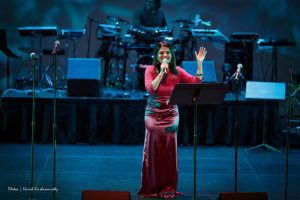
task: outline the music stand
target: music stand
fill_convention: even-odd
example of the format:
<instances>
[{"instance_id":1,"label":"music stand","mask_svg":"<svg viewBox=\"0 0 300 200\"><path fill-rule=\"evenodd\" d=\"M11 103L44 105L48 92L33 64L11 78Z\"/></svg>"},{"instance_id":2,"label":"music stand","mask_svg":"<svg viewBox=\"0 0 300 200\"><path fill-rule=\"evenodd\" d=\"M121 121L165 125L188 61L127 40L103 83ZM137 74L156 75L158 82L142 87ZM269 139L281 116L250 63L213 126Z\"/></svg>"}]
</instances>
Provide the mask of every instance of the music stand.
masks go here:
<instances>
[{"instance_id":1,"label":"music stand","mask_svg":"<svg viewBox=\"0 0 300 200\"><path fill-rule=\"evenodd\" d=\"M197 135L197 105L219 104L223 103L226 91L225 83L209 83L195 84L191 84L181 83L176 85L172 93L168 103L171 105L194 105L194 190L193 199L196 200L196 157Z\"/></svg>"},{"instance_id":2,"label":"music stand","mask_svg":"<svg viewBox=\"0 0 300 200\"><path fill-rule=\"evenodd\" d=\"M38 38L39 40L39 48L38 52L39 60L38 72L37 77L38 81L41 81L42 75L42 49L43 43L42 39L45 37L56 37L57 35L57 27L55 26L29 26L27 27L19 27L18 30L20 36L23 37Z\"/></svg>"},{"instance_id":3,"label":"music stand","mask_svg":"<svg viewBox=\"0 0 300 200\"><path fill-rule=\"evenodd\" d=\"M290 41L287 39L279 39L271 40L273 39L267 40L263 39L259 39L257 43L260 46L267 46L272 47L272 68L271 81L273 81L277 82L277 73L278 69L277 64L278 51L278 47L289 46L296 46L296 44L294 41Z\"/></svg>"},{"instance_id":4,"label":"music stand","mask_svg":"<svg viewBox=\"0 0 300 200\"><path fill-rule=\"evenodd\" d=\"M266 128L267 130L266 124L267 112L266 101L268 100L277 101L281 100L285 100L285 90L286 86L285 83L265 82L264 82L247 81L246 86L246 94L245 98L249 100L250 99L263 100L264 103L263 108L264 111L263 116L263 140L262 144L252 147L247 150L248 151L264 147L263 148L271 150L280 153L281 151L271 146L266 143Z\"/></svg>"},{"instance_id":5,"label":"music stand","mask_svg":"<svg viewBox=\"0 0 300 200\"><path fill-rule=\"evenodd\" d=\"M19 59L21 59L21 57L20 57L10 50L7 45L6 32L6 30L4 29L0 29L0 51L1 51L5 54L7 58L6 67L6 85L7 89L9 89L10 81L9 79L10 75L10 58Z\"/></svg>"}]
</instances>

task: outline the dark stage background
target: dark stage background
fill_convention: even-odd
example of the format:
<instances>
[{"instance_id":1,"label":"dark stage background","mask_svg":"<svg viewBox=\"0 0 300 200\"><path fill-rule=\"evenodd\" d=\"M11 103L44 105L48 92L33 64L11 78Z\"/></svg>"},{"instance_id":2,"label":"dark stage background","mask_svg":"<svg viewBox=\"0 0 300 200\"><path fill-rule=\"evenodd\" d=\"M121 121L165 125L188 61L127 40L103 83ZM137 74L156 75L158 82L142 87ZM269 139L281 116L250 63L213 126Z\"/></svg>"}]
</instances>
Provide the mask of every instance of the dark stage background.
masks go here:
<instances>
[{"instance_id":1,"label":"dark stage background","mask_svg":"<svg viewBox=\"0 0 300 200\"><path fill-rule=\"evenodd\" d=\"M105 16L116 16L126 20L131 23L123 27L124 32L130 28L134 12L143 7L145 1L103 0L58 0L44 1L32 0L28 1L22 0L12 0L10 1L0 0L0 27L7 30L8 47L12 49L17 55L22 56L22 60L11 59L10 72L11 85L15 76L26 76L31 70L31 65L28 54L20 51L20 47L37 49L39 44L38 40L19 37L17 27L32 26L57 26L59 30L69 28L79 29L86 28L86 32L85 36L78 40L76 57L87 57L87 47L89 31L91 35L90 57L94 57L102 41L96 39L96 30L98 23L108 23ZM164 10L168 22L179 19L193 19L197 13L205 20L211 21L212 24L211 29L217 29L229 38L230 34L234 32L256 32L260 38L269 39L278 39L285 38L296 42L297 47L280 47L278 50L278 81L287 81L287 67L299 67L299 59L300 23L300 19L297 14L300 9L300 3L296 0L252 0L248 1L230 0L223 1L213 0L193 0L189 1L181 0L162 0L162 9ZM271 57L272 53L270 48L260 48L254 46L254 50L253 66L244 66L253 68L253 79L269 81L272 65ZM197 37L197 46L203 45L207 47L208 51L207 60L214 60L216 64L217 73L219 80L222 80L221 64L223 64L225 55L223 43L218 43L201 40ZM68 49L68 55L59 57L59 64L62 69L66 71L66 57L73 57L73 43L65 40L61 40L61 48ZM6 88L6 72L5 74L6 59L4 55L0 52L1 88ZM130 65L135 63L136 57L136 53L132 50L129 54L129 58L126 69L129 74L132 72ZM52 48L56 38L43 38L43 48ZM48 66L51 62L50 56L44 56L42 65ZM99 22L92 22L91 28L89 25L89 17ZM173 31L176 38L176 27Z\"/></svg>"},{"instance_id":2,"label":"dark stage background","mask_svg":"<svg viewBox=\"0 0 300 200\"><path fill-rule=\"evenodd\" d=\"M75 56L83 58L96 56L97 51L102 42L97 37L97 27L99 23L110 23L105 17L110 16L119 17L128 21L129 25L122 25L122 35L130 30L133 14L137 10L143 7L145 1L99 0L62 0L42 1L32 0L28 1L22 0L12 0L8 1L0 0L0 28L6 29L8 47L23 59L10 59L9 87L12 88L16 86L15 80L20 77L28 77L32 70L32 64L28 54L33 51L37 52L39 48L39 38L26 38L19 36L18 27L35 26L57 26L58 30L65 29L86 29L85 35L76 42L76 52L74 52L74 43L65 39L60 39L60 48L67 50L66 56L58 56L58 65L65 74L67 70L67 59ZM229 0L224 1L210 0L192 1L180 0L162 0L162 6L169 25L173 20L184 19L194 19L196 14L200 15L203 20L211 21L212 26L208 29L217 29L230 39L230 35L235 32L253 32L258 34L260 39L286 39L297 42L295 47L278 47L278 75L277 80L281 82L288 82L288 67L298 68L300 60L299 54L300 44L300 19L297 14L300 9L300 1L292 0L251 0L247 1ZM29 100L20 99L10 102L8 97L5 101L6 111L4 120L11 119L5 122L6 127L14 127L14 121L26 123L27 127L16 128L13 130L5 130L14 132L21 141L25 142L29 139L27 133L30 129L30 104L25 102ZM272 48L259 46L254 43L253 48L253 66L244 65L244 70L252 71L252 80L259 81L271 81L272 63ZM207 60L215 61L218 81L222 81L223 74L221 68L225 59L225 44L196 38L197 47L204 46L208 49ZM140 143L143 139L143 125L144 99L140 99L138 107L140 121L134 121L140 125L134 130L128 130L138 133L129 141L122 133L114 138L100 138L99 141L109 141L125 143ZM115 126L111 123L107 125L108 129L103 129L105 120L117 120L110 114L115 111L109 100L106 106L98 109L96 114L99 121L95 126L108 135ZM261 140L251 133L261 129L262 125L260 120L258 128L248 125L245 137L240 142L244 144L255 144ZM0 86L3 92L7 86L6 68L7 64L6 56L0 52ZM131 82L136 79L136 75L131 66L136 63L137 55L136 51L130 51L125 68ZM246 104L245 109L242 115L250 113L251 119L245 119L245 123L253 124L257 115L261 116L261 101L253 110L250 105ZM226 106L223 111L212 117L205 116L206 124L210 124L215 116L217 120L222 120L224 113L231 113L231 106ZM208 143L231 144L231 136L227 135L221 140L201 138ZM285 103L271 115L277 125L281 122L277 121L280 116L285 114ZM52 49L55 37L44 37L42 41L42 48ZM41 109L38 114L41 118L51 111L50 104L42 103L38 105ZM71 112L79 112L85 108L76 107L76 111L65 104L59 104L64 112L58 120L65 119L64 113L68 112L68 106ZM51 64L51 56L44 55L41 60L43 68ZM231 125L222 124L213 131L219 132L226 125L229 129L225 131L231 134ZM42 123L38 130L49 130L49 124ZM180 37L178 27L173 27L174 38ZM23 114L23 116L16 115L6 106L12 106L16 111ZM275 126L269 125L269 130L278 130L273 134L278 135L279 128ZM69 123L64 124L62 128L70 131L68 124L74 125L74 120ZM67 138L71 135L65 137L60 141L69 140L74 143L78 138ZM41 142L48 142L48 135L43 131L45 138L39 138ZM91 117L87 113L87 117L81 116L75 120L87 120ZM90 50L88 53L88 43L89 35L91 36ZM127 38L125 42L132 43L134 38ZM104 121L101 121L103 113L108 113ZM190 142L189 139L180 138L182 142ZM128 114L128 111L124 111L121 103L121 111ZM211 131L208 125L204 131ZM85 136L84 141L89 142L89 138ZM120 124L120 130L127 130L121 128L125 124ZM277 143L275 138L273 138L272 144ZM104 68L102 64L102 80ZM262 136L259 130L256 134ZM202 25L196 28L204 28ZM91 122L83 122L87 125ZM79 131L84 129L80 126Z\"/></svg>"},{"instance_id":3,"label":"dark stage background","mask_svg":"<svg viewBox=\"0 0 300 200\"><path fill-rule=\"evenodd\" d=\"M59 69L66 74L67 70L67 59L75 56L79 58L95 57L100 46L103 42L97 38L97 27L99 23L108 25L107 16L119 17L128 21L129 25L122 25L122 35L131 29L133 13L144 6L144 0L0 0L0 29L6 29L7 47L22 59L9 59L9 77L7 77L7 56L0 50L0 180L0 199L29 199L30 192L10 192L7 187L18 187L29 186L31 179L38 187L51 188L53 176L53 153L52 149L53 89L38 88L36 106L36 137L35 154L29 153L34 147L30 145L32 132L31 123L32 96L31 85L22 89L22 83L26 82L32 71L32 60L28 57L31 52L39 52L39 38L24 38L19 35L17 28L31 26L57 26L58 30L65 29L86 29L85 35L76 41L76 50L72 41L60 38L60 49L66 50L66 54L58 56ZM81 191L86 189L120 191L130 191L132 199L136 199L136 193L140 184L140 171L145 130L144 123L144 111L146 103L145 92L133 91L137 74L132 68L137 62L137 52L130 49L125 68L132 88L117 88L111 87L103 88L107 93L102 98L68 97L65 90L58 90L57 109L57 166L57 199L81 199ZM300 0L162 0L162 9L165 13L169 25L173 20L184 19L194 19L198 13L204 21L211 21L212 26L207 29L217 29L228 38L235 32L253 32L258 34L259 38L268 40L285 39L296 42L296 46L278 47L278 82L288 82L288 67L296 67L296 72L300 70L300 16ZM284 199L285 174L287 167L284 147L286 135L286 102L267 101L266 122L264 116L263 101L245 101L245 92L240 92L238 139L238 192L268 192L269 198L273 200ZM197 196L201 199L217 199L221 192L232 192L234 183L234 158L233 154L234 134L234 93L227 93L223 105L198 106L198 141L199 147L197 153ZM192 162L193 146L181 147L193 143L193 108L189 106L180 106L180 122L178 134L179 180L178 191L184 192L182 199L191 199L193 186ZM272 47L260 47L255 41L252 50L243 59L251 59L251 63L244 63L243 73L250 70L253 81L272 81ZM196 47L205 46L208 51L206 60L215 62L218 81L222 81L223 73L221 68L226 58L225 43L206 40L196 37ZM291 149L289 163L288 200L299 199L299 150ZM255 146L262 143L264 124L266 129L266 142L282 151L278 153L271 151L247 151L248 146ZM293 125L290 144L300 146L299 121ZM53 49L55 37L46 37L41 40L42 44L41 49ZM51 55L43 55L39 61L43 70L52 63ZM34 199L50 199L53 194L49 192L34 192ZM175 26L172 30L175 39L180 38L180 28ZM30 162L34 155L34 166L34 177L30 177ZM295 104L298 117L300 117L299 99ZM300 75L292 89L299 89ZM102 62L100 78L104 78L104 66ZM87 84L79 90L84 91L91 89ZM133 43L135 39L128 37L125 42ZM230 55L235 58L237 52L232 51ZM220 147L216 145L228 145L228 147ZM196 29L204 29L202 25ZM92 38L89 44L89 34ZM243 43L247 47L250 43ZM300 100L300 91L297 95Z\"/></svg>"}]
</instances>

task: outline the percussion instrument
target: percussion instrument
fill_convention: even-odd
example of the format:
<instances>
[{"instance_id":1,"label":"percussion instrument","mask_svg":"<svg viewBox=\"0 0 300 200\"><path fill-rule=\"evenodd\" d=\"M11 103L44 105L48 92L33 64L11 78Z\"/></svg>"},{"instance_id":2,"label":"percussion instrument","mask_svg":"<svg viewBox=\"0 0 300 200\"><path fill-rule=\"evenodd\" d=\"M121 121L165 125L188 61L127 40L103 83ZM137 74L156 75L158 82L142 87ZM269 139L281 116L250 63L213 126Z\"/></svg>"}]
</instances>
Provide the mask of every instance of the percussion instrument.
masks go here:
<instances>
[{"instance_id":1,"label":"percussion instrument","mask_svg":"<svg viewBox=\"0 0 300 200\"><path fill-rule=\"evenodd\" d=\"M97 39L112 38L118 37L121 36L121 28L119 26L107 24L99 24L97 29L96 34Z\"/></svg>"},{"instance_id":2,"label":"percussion instrument","mask_svg":"<svg viewBox=\"0 0 300 200\"><path fill-rule=\"evenodd\" d=\"M172 25L176 25L175 26L179 25L180 28L189 28L195 25L195 24L192 20L188 19L180 19L172 21L171 22L170 24Z\"/></svg>"},{"instance_id":3,"label":"percussion instrument","mask_svg":"<svg viewBox=\"0 0 300 200\"><path fill-rule=\"evenodd\" d=\"M135 40L146 42L148 44L150 44L157 41L158 40L162 41L160 40L164 37L162 36L172 36L172 30L167 28L168 27L147 27L135 25L136 26L131 27L131 28L129 31L129 32Z\"/></svg>"},{"instance_id":4,"label":"percussion instrument","mask_svg":"<svg viewBox=\"0 0 300 200\"><path fill-rule=\"evenodd\" d=\"M130 23L128 21L123 19L119 17L111 16L107 16L106 18L108 21L113 23L117 25L126 25Z\"/></svg>"}]
</instances>

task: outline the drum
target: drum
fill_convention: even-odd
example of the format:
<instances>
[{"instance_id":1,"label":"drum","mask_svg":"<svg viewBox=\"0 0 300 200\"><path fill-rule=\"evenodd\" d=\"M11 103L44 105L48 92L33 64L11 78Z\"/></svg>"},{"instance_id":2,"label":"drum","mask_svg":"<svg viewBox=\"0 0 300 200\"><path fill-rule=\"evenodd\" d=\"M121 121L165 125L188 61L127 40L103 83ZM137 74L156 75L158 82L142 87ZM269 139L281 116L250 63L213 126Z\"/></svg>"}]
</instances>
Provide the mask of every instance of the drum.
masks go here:
<instances>
[{"instance_id":1,"label":"drum","mask_svg":"<svg viewBox=\"0 0 300 200\"><path fill-rule=\"evenodd\" d=\"M172 31L171 29L156 27L147 27L137 26L133 26L129 31L129 32L135 40L142 41L148 44L149 44L153 43L157 41L157 38L167 36L172 36ZM159 40L161 41L160 38Z\"/></svg>"},{"instance_id":2,"label":"drum","mask_svg":"<svg viewBox=\"0 0 300 200\"><path fill-rule=\"evenodd\" d=\"M102 39L113 38L119 36L120 36L121 32L121 27L115 25L103 24L99 24L96 31L96 38L98 39Z\"/></svg>"},{"instance_id":3,"label":"drum","mask_svg":"<svg viewBox=\"0 0 300 200\"><path fill-rule=\"evenodd\" d=\"M124 68L123 64L119 63L118 64L118 60L111 60L108 66L108 71L106 79L106 86L109 87L122 87L123 83L123 72Z\"/></svg>"},{"instance_id":4,"label":"drum","mask_svg":"<svg viewBox=\"0 0 300 200\"><path fill-rule=\"evenodd\" d=\"M137 88L142 91L145 91L144 79L145 69L151 65L152 65L154 56L152 55L141 55L137 58L136 63L137 81Z\"/></svg>"},{"instance_id":5,"label":"drum","mask_svg":"<svg viewBox=\"0 0 300 200\"><path fill-rule=\"evenodd\" d=\"M129 29L128 33L135 39L140 40L144 38L146 34L146 33L145 29L144 31L142 27L138 26L133 26Z\"/></svg>"},{"instance_id":6,"label":"drum","mask_svg":"<svg viewBox=\"0 0 300 200\"><path fill-rule=\"evenodd\" d=\"M153 31L153 35L156 37L165 36L172 36L173 34L172 35L172 30L167 28L157 28Z\"/></svg>"},{"instance_id":7,"label":"drum","mask_svg":"<svg viewBox=\"0 0 300 200\"><path fill-rule=\"evenodd\" d=\"M138 57L136 61L136 64L139 65L152 65L154 56L152 55L142 55L138 56Z\"/></svg>"}]
</instances>

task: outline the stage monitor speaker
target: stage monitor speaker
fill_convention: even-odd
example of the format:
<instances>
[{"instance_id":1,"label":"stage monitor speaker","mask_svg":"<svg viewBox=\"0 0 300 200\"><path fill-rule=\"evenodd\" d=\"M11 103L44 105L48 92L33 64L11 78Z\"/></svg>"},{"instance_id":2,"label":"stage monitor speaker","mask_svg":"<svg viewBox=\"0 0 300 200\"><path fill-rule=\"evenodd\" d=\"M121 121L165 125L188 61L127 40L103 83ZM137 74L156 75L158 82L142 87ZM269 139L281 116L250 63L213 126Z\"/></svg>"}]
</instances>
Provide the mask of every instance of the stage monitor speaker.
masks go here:
<instances>
[{"instance_id":1,"label":"stage monitor speaker","mask_svg":"<svg viewBox=\"0 0 300 200\"><path fill-rule=\"evenodd\" d=\"M230 73L232 74L236 71L237 67L237 66L240 62L243 66L242 73L246 80L252 80L253 76L253 42L247 41L241 41L237 40L239 41L232 41L225 44L225 63L230 63L231 67Z\"/></svg>"},{"instance_id":2,"label":"stage monitor speaker","mask_svg":"<svg viewBox=\"0 0 300 200\"><path fill-rule=\"evenodd\" d=\"M98 97L100 94L100 88L101 66L101 61L100 59L88 58L69 58L68 61L67 85L67 92L68 96L79 97Z\"/></svg>"},{"instance_id":3,"label":"stage monitor speaker","mask_svg":"<svg viewBox=\"0 0 300 200\"><path fill-rule=\"evenodd\" d=\"M217 78L216 74L215 65L214 61L203 61L202 68L203 66L203 70L204 78L203 82L217 82ZM197 70L197 61L183 61L182 64L182 68L187 72L192 75L195 75Z\"/></svg>"},{"instance_id":4,"label":"stage monitor speaker","mask_svg":"<svg viewBox=\"0 0 300 200\"><path fill-rule=\"evenodd\" d=\"M268 196L266 192L223 192L225 193L220 193L219 199L217 200L268 200Z\"/></svg>"},{"instance_id":5,"label":"stage monitor speaker","mask_svg":"<svg viewBox=\"0 0 300 200\"><path fill-rule=\"evenodd\" d=\"M124 191L103 191L89 190L86 190L82 191L82 200L130 200L130 192Z\"/></svg>"}]
</instances>

